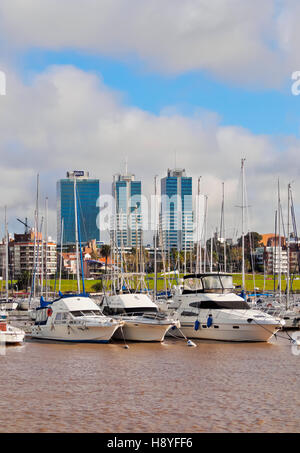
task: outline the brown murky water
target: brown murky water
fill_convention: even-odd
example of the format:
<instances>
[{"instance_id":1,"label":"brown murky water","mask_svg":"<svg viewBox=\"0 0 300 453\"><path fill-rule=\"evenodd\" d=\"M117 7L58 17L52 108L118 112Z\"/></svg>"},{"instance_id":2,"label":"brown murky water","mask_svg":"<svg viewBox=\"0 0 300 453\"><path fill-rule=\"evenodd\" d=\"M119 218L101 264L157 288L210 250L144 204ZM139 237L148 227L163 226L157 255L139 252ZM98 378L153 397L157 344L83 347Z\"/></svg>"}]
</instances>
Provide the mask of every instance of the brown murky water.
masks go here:
<instances>
[{"instance_id":1,"label":"brown murky water","mask_svg":"<svg viewBox=\"0 0 300 453\"><path fill-rule=\"evenodd\" d=\"M290 343L280 339L272 344L239 344L204 342L197 341L197 348L190 348L182 341L168 340L163 344L131 344L128 350L124 349L122 343L102 345L53 344L29 341L22 346L7 348L6 355L0 357L0 432L173 432L300 432L300 356L292 355Z\"/></svg>"}]
</instances>

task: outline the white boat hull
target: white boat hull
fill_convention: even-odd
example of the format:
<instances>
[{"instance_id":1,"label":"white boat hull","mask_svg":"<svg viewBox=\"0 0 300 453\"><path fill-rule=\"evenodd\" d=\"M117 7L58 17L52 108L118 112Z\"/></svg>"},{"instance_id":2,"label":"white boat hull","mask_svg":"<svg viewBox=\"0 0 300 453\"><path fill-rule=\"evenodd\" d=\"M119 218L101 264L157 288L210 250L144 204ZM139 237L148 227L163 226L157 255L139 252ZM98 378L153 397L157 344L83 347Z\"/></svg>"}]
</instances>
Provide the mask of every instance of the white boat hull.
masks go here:
<instances>
[{"instance_id":1,"label":"white boat hull","mask_svg":"<svg viewBox=\"0 0 300 453\"><path fill-rule=\"evenodd\" d=\"M256 324L235 324L233 328L233 324L224 324L218 323L218 329L213 326L204 328L200 327L196 331L194 324L186 323L181 322L181 326L180 330L175 330L170 332L170 336L182 336L180 332L181 331L187 338L222 341L239 342L268 342L271 338L279 329L278 325L269 325L264 326Z\"/></svg>"},{"instance_id":2,"label":"white boat hull","mask_svg":"<svg viewBox=\"0 0 300 453\"><path fill-rule=\"evenodd\" d=\"M115 339L124 339L128 341L149 342L162 342L167 332L172 326L174 324L147 324L142 322L130 321L126 321L123 327L118 329L115 333L114 336Z\"/></svg>"},{"instance_id":3,"label":"white boat hull","mask_svg":"<svg viewBox=\"0 0 300 453\"><path fill-rule=\"evenodd\" d=\"M114 333L119 327L119 324L112 324L114 325L92 326L87 327L74 325L68 327L67 325L56 325L52 328L48 326L33 326L31 332L31 337L36 339L53 340L57 341L74 342L81 342L106 343L110 340Z\"/></svg>"},{"instance_id":4,"label":"white boat hull","mask_svg":"<svg viewBox=\"0 0 300 453\"><path fill-rule=\"evenodd\" d=\"M8 326L8 330L4 332L2 330L0 333L0 343L8 345L19 344L21 344L24 340L25 334L26 333L21 330L10 326Z\"/></svg>"}]
</instances>

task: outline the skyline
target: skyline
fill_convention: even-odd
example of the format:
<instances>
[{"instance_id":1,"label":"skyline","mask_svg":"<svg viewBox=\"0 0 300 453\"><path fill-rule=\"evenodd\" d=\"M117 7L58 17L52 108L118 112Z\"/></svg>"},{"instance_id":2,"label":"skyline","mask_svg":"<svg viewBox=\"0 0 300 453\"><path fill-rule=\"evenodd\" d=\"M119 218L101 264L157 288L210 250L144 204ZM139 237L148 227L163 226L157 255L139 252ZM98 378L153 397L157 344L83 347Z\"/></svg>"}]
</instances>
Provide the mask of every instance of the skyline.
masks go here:
<instances>
[{"instance_id":1,"label":"skyline","mask_svg":"<svg viewBox=\"0 0 300 453\"><path fill-rule=\"evenodd\" d=\"M36 175L40 174L41 198L49 197L49 234L56 238L56 208L55 183L72 167L86 170L99 179L104 190L109 193L113 174L122 171L126 156L131 170L143 183L143 192L147 195L153 192L153 178L157 173L161 179L173 165L175 152L178 167L185 168L194 181L200 176L204 194L209 196L208 229L219 224L222 182L225 182L225 221L228 229L234 228L239 214L237 208L240 159L245 156L248 196L251 213L251 229L264 233L272 232L277 199L275 194L278 177L281 183L283 209L286 213L287 184L292 183L297 220L299 217L299 174L297 159L300 148L300 132L299 97L292 94L292 73L300 69L297 47L299 40L296 17L300 7L296 1L267 0L263 5L256 0L247 5L239 0L212 3L206 0L167 1L162 4L156 0L143 2L119 0L115 3L87 0L82 7L80 0L59 2L44 0L43 7L35 0L26 5L18 0L11 2L4 0L0 6L0 70L6 74L6 96L0 96L0 141L2 188L0 196L1 207L7 204L10 230L23 231L15 217L33 219ZM122 21L126 10L127 22ZM115 31L111 34L112 23Z\"/></svg>"}]
</instances>

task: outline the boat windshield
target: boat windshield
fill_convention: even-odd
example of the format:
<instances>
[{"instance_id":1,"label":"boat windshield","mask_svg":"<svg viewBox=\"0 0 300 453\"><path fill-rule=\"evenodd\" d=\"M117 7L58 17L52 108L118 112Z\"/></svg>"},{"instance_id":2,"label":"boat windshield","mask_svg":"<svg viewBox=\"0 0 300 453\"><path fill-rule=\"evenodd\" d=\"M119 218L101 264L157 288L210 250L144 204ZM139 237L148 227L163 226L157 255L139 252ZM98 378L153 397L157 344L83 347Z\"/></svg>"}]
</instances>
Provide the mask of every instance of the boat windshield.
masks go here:
<instances>
[{"instance_id":1,"label":"boat windshield","mask_svg":"<svg viewBox=\"0 0 300 453\"><path fill-rule=\"evenodd\" d=\"M194 291L198 291L203 290L202 278L189 278L184 280L184 288L185 290Z\"/></svg>"},{"instance_id":2,"label":"boat windshield","mask_svg":"<svg viewBox=\"0 0 300 453\"><path fill-rule=\"evenodd\" d=\"M214 276L206 276L202 278L204 289L212 290L217 289L232 289L233 287L232 276L218 275Z\"/></svg>"},{"instance_id":3,"label":"boat windshield","mask_svg":"<svg viewBox=\"0 0 300 453\"><path fill-rule=\"evenodd\" d=\"M211 292L215 291L220 292L231 290L233 289L233 281L231 275L221 275L218 274L214 275L207 275L191 277L184 280L184 291L189 292L203 292L207 291Z\"/></svg>"},{"instance_id":4,"label":"boat windshield","mask_svg":"<svg viewBox=\"0 0 300 453\"><path fill-rule=\"evenodd\" d=\"M80 310L82 311L76 310L78 311L71 311L71 313L74 317L89 316L98 316L102 315L101 311L99 310L92 310L94 311L88 310Z\"/></svg>"}]
</instances>

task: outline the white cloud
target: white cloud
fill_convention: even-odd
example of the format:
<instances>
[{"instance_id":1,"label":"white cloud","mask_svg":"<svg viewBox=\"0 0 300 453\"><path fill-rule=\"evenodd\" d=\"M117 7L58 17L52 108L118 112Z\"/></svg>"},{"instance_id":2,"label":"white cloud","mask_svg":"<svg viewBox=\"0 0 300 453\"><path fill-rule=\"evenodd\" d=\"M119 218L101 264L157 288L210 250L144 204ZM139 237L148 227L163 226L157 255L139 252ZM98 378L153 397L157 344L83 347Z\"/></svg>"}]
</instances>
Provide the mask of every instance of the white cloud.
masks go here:
<instances>
[{"instance_id":1,"label":"white cloud","mask_svg":"<svg viewBox=\"0 0 300 453\"><path fill-rule=\"evenodd\" d=\"M262 232L272 231L274 210L276 205L276 178L281 177L283 188L290 180L295 180L294 188L299 190L299 174L295 163L300 144L298 140L282 137L277 146L272 137L255 135L240 127L224 127L219 124L217 115L201 113L188 118L167 108L168 112L155 115L138 109L124 106L121 94L108 89L95 74L82 71L71 66L51 67L36 77L30 85L25 85L8 69L9 85L6 96L0 99L0 173L2 177L2 189L0 193L0 205L9 207L11 229L16 228L16 217L28 217L32 219L34 210L36 174L40 173L41 191L40 199L49 196L50 216L49 232L55 236L56 181L65 175L66 170L83 169L90 171L91 175L99 178L106 189L112 181L112 175L124 168L125 157L128 157L129 169L142 179L144 191L148 195L153 189L153 175L165 176L167 168L174 167L174 154L176 150L177 165L186 168L187 174L194 177L195 188L198 176L202 176L201 184L203 192L209 194L210 229L219 224L221 197L221 183L225 181L226 205L226 220L228 231L233 230L237 211L237 192L241 157L247 157L246 164L249 202L252 206L252 227Z\"/></svg>"},{"instance_id":2,"label":"white cloud","mask_svg":"<svg viewBox=\"0 0 300 453\"><path fill-rule=\"evenodd\" d=\"M192 70L205 70L219 78L224 78L244 84L263 84L269 88L278 86L283 80L287 80L300 63L298 50L299 44L299 28L297 22L299 11L298 0L253 0L249 1L241 0L148 0L42 0L2 0L0 6L0 35L5 44L2 51L12 48L24 50L34 48L61 50L66 49L74 49L126 59L136 55L149 69L170 74L176 74Z\"/></svg>"}]
</instances>

